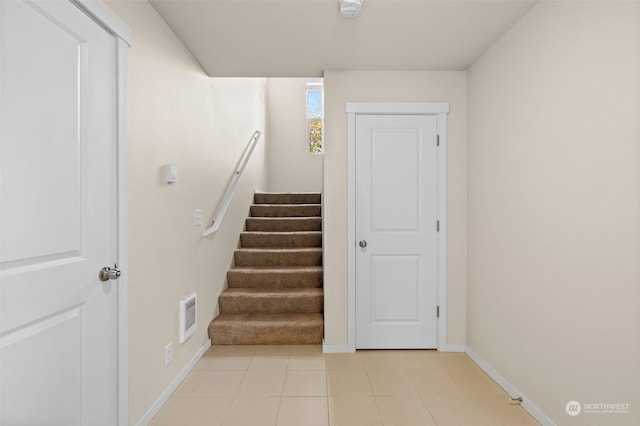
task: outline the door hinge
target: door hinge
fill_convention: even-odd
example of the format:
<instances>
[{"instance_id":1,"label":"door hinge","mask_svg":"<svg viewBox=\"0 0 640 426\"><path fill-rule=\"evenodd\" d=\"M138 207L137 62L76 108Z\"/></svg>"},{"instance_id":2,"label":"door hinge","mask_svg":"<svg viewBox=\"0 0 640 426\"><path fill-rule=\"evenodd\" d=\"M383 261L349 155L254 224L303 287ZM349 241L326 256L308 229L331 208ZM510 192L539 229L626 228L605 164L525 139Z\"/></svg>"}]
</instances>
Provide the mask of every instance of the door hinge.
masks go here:
<instances>
[{"instance_id":1,"label":"door hinge","mask_svg":"<svg viewBox=\"0 0 640 426\"><path fill-rule=\"evenodd\" d=\"M439 146L440 146L440 136L438 133L436 136L436 145Z\"/></svg>"},{"instance_id":2,"label":"door hinge","mask_svg":"<svg viewBox=\"0 0 640 426\"><path fill-rule=\"evenodd\" d=\"M441 317L440 316L440 310L439 306L437 306L436 313L437 318Z\"/></svg>"},{"instance_id":3,"label":"door hinge","mask_svg":"<svg viewBox=\"0 0 640 426\"><path fill-rule=\"evenodd\" d=\"M439 232L440 230L440 224L439 219L436 224L436 231Z\"/></svg>"}]
</instances>

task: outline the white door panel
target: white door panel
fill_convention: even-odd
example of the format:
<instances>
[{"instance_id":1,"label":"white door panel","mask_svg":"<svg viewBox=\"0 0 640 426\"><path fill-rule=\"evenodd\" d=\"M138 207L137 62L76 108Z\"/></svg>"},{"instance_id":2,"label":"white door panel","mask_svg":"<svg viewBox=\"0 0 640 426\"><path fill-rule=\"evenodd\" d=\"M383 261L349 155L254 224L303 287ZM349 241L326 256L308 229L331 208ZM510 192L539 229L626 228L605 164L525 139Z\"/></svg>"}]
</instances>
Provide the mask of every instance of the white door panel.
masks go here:
<instances>
[{"instance_id":1,"label":"white door panel","mask_svg":"<svg viewBox=\"0 0 640 426\"><path fill-rule=\"evenodd\" d=\"M419 256L411 255L371 255L371 296L372 300L371 309L371 323L383 323L387 321L413 323L419 321L420 317L419 295L420 291L419 279L420 275L420 261ZM392 282L395 285L387 285ZM401 281L398 277L402 277Z\"/></svg>"},{"instance_id":2,"label":"white door panel","mask_svg":"<svg viewBox=\"0 0 640 426\"><path fill-rule=\"evenodd\" d=\"M0 231L0 345L1 381L0 424L95 425L116 425L116 337L117 313L115 281L102 282L97 278L100 267L113 265L116 255L116 161L116 40L72 3L65 1L0 1L1 84Z\"/></svg>"},{"instance_id":3,"label":"white door panel","mask_svg":"<svg viewBox=\"0 0 640 426\"><path fill-rule=\"evenodd\" d=\"M435 348L437 344L436 322L437 288L437 250L436 215L437 187L436 150L437 117L428 115L357 115L356 120L356 239L367 243L365 247L358 247L356 257L356 347L361 348Z\"/></svg>"}]
</instances>

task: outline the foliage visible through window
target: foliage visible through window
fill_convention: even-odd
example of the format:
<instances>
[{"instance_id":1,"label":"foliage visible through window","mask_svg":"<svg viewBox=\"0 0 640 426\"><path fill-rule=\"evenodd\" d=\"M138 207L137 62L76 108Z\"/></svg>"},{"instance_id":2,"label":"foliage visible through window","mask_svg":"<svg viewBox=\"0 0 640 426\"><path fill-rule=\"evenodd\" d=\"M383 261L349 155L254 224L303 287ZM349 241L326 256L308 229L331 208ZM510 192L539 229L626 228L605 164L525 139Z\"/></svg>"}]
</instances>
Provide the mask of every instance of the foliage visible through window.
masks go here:
<instances>
[{"instance_id":1,"label":"foliage visible through window","mask_svg":"<svg viewBox=\"0 0 640 426\"><path fill-rule=\"evenodd\" d=\"M324 149L323 142L323 89L322 82L318 80L307 81L307 101L306 105L307 111L306 117L307 123L307 152L313 154L322 154Z\"/></svg>"}]
</instances>

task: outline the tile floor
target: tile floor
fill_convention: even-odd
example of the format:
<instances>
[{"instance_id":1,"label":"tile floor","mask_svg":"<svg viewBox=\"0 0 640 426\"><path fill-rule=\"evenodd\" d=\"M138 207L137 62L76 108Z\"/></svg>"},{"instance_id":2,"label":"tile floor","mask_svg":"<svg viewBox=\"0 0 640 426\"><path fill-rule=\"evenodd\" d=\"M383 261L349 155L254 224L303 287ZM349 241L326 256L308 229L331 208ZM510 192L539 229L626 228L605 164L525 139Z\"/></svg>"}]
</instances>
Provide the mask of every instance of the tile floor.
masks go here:
<instances>
[{"instance_id":1,"label":"tile floor","mask_svg":"<svg viewBox=\"0 0 640 426\"><path fill-rule=\"evenodd\" d=\"M510 405L508 395L464 354L414 350L400 351L358 351L353 354L323 354L320 346L217 346L209 350L152 421L151 426L352 426L369 425L392 426L420 426L424 425L453 426L525 426L538 424L522 407Z\"/></svg>"}]
</instances>

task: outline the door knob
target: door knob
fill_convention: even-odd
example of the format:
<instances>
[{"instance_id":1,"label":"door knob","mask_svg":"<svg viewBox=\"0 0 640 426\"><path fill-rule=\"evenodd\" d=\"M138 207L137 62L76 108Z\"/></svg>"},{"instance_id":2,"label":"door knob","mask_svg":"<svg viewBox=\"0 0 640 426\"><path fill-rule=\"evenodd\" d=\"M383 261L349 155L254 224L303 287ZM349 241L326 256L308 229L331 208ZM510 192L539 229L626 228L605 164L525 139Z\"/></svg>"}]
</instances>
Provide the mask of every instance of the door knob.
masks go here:
<instances>
[{"instance_id":1,"label":"door knob","mask_svg":"<svg viewBox=\"0 0 640 426\"><path fill-rule=\"evenodd\" d=\"M116 266L118 265L114 265L114 268L106 267L104 267L100 270L99 275L99 279L104 282L106 281L118 279L121 275L121 270Z\"/></svg>"},{"instance_id":2,"label":"door knob","mask_svg":"<svg viewBox=\"0 0 640 426\"><path fill-rule=\"evenodd\" d=\"M365 248L367 247L367 243L366 240L361 240L360 242L359 240L359 245L361 248Z\"/></svg>"}]
</instances>

